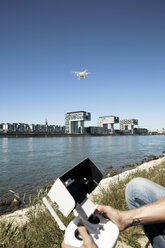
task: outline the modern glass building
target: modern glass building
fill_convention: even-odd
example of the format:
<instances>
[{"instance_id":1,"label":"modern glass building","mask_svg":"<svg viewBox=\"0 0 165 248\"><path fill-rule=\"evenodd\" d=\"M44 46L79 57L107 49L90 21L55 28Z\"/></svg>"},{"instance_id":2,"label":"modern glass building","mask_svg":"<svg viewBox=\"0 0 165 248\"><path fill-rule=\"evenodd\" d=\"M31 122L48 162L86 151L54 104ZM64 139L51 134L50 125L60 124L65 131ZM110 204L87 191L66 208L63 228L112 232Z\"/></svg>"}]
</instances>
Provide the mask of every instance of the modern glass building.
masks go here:
<instances>
[{"instance_id":1,"label":"modern glass building","mask_svg":"<svg viewBox=\"0 0 165 248\"><path fill-rule=\"evenodd\" d=\"M107 133L109 129L108 128L109 123L111 125L110 130L110 131L113 135L114 131L114 124L120 123L119 122L119 117L113 116L101 116L103 117L99 117L98 120L98 125L99 127L103 127L103 132L106 133Z\"/></svg>"},{"instance_id":2,"label":"modern glass building","mask_svg":"<svg viewBox=\"0 0 165 248\"><path fill-rule=\"evenodd\" d=\"M134 131L134 125L138 125L138 120L136 119L123 119L121 120L120 121L120 130L124 131L128 131L129 129L129 125L131 128L131 132L133 135Z\"/></svg>"},{"instance_id":3,"label":"modern glass building","mask_svg":"<svg viewBox=\"0 0 165 248\"><path fill-rule=\"evenodd\" d=\"M69 112L65 114L65 132L68 133L82 133L86 132L84 130L84 122L86 121L90 121L91 119L91 113L83 111L78 111L74 112Z\"/></svg>"}]
</instances>

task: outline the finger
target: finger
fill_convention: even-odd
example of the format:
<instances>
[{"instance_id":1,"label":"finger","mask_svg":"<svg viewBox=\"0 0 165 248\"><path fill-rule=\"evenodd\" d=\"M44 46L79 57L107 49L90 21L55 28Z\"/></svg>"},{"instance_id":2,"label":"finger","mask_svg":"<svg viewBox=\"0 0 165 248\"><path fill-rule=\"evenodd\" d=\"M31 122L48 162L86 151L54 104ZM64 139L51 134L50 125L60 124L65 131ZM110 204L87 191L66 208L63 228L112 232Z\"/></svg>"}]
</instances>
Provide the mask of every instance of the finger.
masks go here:
<instances>
[{"instance_id":1,"label":"finger","mask_svg":"<svg viewBox=\"0 0 165 248\"><path fill-rule=\"evenodd\" d=\"M84 242L87 242L91 241L91 238L88 233L85 227L83 226L78 226L78 230Z\"/></svg>"},{"instance_id":2,"label":"finger","mask_svg":"<svg viewBox=\"0 0 165 248\"><path fill-rule=\"evenodd\" d=\"M105 206L101 205L99 205L96 210L97 212L104 213L105 211Z\"/></svg>"},{"instance_id":3,"label":"finger","mask_svg":"<svg viewBox=\"0 0 165 248\"><path fill-rule=\"evenodd\" d=\"M110 220L110 214L113 209L109 206L99 205L97 208L97 212L95 213L98 213L105 217L105 218L109 218Z\"/></svg>"},{"instance_id":4,"label":"finger","mask_svg":"<svg viewBox=\"0 0 165 248\"><path fill-rule=\"evenodd\" d=\"M103 205L98 205L97 209L102 210L106 207Z\"/></svg>"}]
</instances>

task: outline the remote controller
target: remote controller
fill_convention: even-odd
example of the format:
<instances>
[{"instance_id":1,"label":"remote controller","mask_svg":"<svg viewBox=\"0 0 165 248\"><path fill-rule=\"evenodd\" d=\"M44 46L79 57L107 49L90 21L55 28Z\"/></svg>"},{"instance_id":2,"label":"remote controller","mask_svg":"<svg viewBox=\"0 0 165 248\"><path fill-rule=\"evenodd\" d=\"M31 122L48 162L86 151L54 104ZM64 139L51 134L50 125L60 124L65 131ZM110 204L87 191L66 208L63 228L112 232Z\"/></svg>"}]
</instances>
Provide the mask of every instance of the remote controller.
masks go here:
<instances>
[{"instance_id":1,"label":"remote controller","mask_svg":"<svg viewBox=\"0 0 165 248\"><path fill-rule=\"evenodd\" d=\"M88 158L69 170L58 178L57 178L55 182L48 193L47 197L50 199L48 201L46 197L42 198L45 205L59 226L60 230L65 230L64 241L67 244L75 247L79 247L84 243L78 231L78 226L81 222L85 226L89 234L93 239L96 245L100 248L114 248L117 241L119 235L119 231L117 226L109 220L105 218L101 215L96 213L95 211L97 207L89 198L89 194L94 190L103 177L102 173L100 171L91 160ZM53 203L56 203L60 212L66 217L74 210L75 218L71 221L67 227L63 223L57 214L52 206Z\"/></svg>"},{"instance_id":2,"label":"remote controller","mask_svg":"<svg viewBox=\"0 0 165 248\"><path fill-rule=\"evenodd\" d=\"M78 216L73 219L70 223L66 229L64 238L64 242L69 245L77 247L80 247L83 243L83 241L78 231L77 227L80 222L83 223L87 230L89 234L93 239L96 245L100 248L111 248L115 247L115 246L119 233L118 227L110 221L99 214L94 214L96 215L91 215L89 219L87 220L83 220Z\"/></svg>"}]
</instances>

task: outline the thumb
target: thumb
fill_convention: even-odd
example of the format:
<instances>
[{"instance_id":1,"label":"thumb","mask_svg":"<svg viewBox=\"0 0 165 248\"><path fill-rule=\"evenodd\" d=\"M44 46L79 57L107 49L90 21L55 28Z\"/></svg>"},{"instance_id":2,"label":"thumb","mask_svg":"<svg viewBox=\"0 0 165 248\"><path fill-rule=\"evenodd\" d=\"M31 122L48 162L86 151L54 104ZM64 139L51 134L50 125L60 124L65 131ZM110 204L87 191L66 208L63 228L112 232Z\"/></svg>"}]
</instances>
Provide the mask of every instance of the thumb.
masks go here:
<instances>
[{"instance_id":1,"label":"thumb","mask_svg":"<svg viewBox=\"0 0 165 248\"><path fill-rule=\"evenodd\" d=\"M85 244L89 243L93 240L92 239L88 233L85 227L83 226L78 226L78 230Z\"/></svg>"}]
</instances>

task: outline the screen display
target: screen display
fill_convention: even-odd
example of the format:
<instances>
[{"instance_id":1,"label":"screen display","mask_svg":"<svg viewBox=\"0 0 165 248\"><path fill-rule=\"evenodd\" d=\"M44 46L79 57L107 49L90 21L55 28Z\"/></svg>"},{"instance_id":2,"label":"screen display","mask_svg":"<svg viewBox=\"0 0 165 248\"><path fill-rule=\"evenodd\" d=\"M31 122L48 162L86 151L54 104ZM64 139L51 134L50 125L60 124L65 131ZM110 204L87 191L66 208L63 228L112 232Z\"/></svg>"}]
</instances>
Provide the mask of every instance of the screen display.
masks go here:
<instances>
[{"instance_id":1,"label":"screen display","mask_svg":"<svg viewBox=\"0 0 165 248\"><path fill-rule=\"evenodd\" d=\"M67 188L70 193L73 197L76 202L81 202L86 196L86 189L83 187L84 186L75 182L74 182L67 187Z\"/></svg>"}]
</instances>

